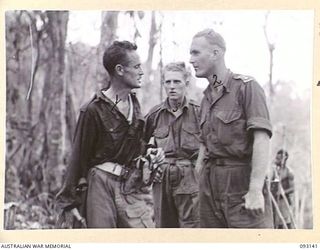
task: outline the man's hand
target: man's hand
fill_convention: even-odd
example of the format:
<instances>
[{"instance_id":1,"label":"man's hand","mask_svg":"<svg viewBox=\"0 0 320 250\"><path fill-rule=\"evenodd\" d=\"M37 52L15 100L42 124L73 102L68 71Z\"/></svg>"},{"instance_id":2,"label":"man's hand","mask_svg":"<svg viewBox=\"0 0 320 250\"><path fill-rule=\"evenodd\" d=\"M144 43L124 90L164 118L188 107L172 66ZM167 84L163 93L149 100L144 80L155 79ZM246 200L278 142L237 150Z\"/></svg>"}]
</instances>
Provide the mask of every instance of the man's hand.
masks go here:
<instances>
[{"instance_id":1,"label":"man's hand","mask_svg":"<svg viewBox=\"0 0 320 250\"><path fill-rule=\"evenodd\" d=\"M85 218L82 217L79 212L77 208L73 208L71 211L71 212L76 219L81 223L84 228L87 228L87 226Z\"/></svg>"},{"instance_id":2,"label":"man's hand","mask_svg":"<svg viewBox=\"0 0 320 250\"><path fill-rule=\"evenodd\" d=\"M153 182L160 183L162 182L163 169L161 165L165 158L165 153L163 149L161 148L149 148L146 155L149 156L150 156L151 162L150 162L152 166L152 170L155 171L152 175L153 175L152 180L153 178Z\"/></svg>"},{"instance_id":3,"label":"man's hand","mask_svg":"<svg viewBox=\"0 0 320 250\"><path fill-rule=\"evenodd\" d=\"M165 153L163 149L161 148L149 148L146 155L148 156L148 155L152 156L152 163L156 163L157 164L162 162L165 158Z\"/></svg>"},{"instance_id":4,"label":"man's hand","mask_svg":"<svg viewBox=\"0 0 320 250\"><path fill-rule=\"evenodd\" d=\"M246 195L243 196L244 200L245 200L244 207L250 214L254 216L258 216L264 213L264 209L265 205L264 198L262 191L248 191Z\"/></svg>"},{"instance_id":5,"label":"man's hand","mask_svg":"<svg viewBox=\"0 0 320 250\"><path fill-rule=\"evenodd\" d=\"M163 170L163 163L161 166L160 164L156 170L155 176L154 177L153 182L157 183L161 183L162 182Z\"/></svg>"}]
</instances>

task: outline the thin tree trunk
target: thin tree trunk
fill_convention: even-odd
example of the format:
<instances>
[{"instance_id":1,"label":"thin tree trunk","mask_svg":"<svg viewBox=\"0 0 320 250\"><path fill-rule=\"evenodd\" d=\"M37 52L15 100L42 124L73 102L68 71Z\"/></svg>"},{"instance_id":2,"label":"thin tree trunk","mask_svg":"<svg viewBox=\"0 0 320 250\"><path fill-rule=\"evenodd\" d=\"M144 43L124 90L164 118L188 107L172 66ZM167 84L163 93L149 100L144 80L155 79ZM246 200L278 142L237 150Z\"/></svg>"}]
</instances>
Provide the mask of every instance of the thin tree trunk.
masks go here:
<instances>
[{"instance_id":1,"label":"thin tree trunk","mask_svg":"<svg viewBox=\"0 0 320 250\"><path fill-rule=\"evenodd\" d=\"M158 39L157 40L157 35L159 31L156 24L155 15L155 11L152 11L151 16L151 22L149 36L149 41L148 56L146 61L144 64L145 85L144 91L147 93L151 92L150 91L151 80L150 80L152 73L153 75L152 65L154 53L154 49ZM150 98L148 96L144 95L143 94L143 98L142 103L146 103L146 98Z\"/></svg>"},{"instance_id":2,"label":"thin tree trunk","mask_svg":"<svg viewBox=\"0 0 320 250\"><path fill-rule=\"evenodd\" d=\"M66 11L57 12L49 11L47 12L48 20L48 34L51 44L49 53L50 59L47 65L47 68L41 104L42 109L40 110L39 120L42 125L42 130L44 138L42 146L42 162L41 162L43 174L43 191L47 192L56 188L53 182L56 178L53 173L62 163L62 150L61 146L62 142L62 121L63 117L62 110L62 99L63 93L65 65L65 44L67 28L68 18L69 13Z\"/></svg>"},{"instance_id":3,"label":"thin tree trunk","mask_svg":"<svg viewBox=\"0 0 320 250\"><path fill-rule=\"evenodd\" d=\"M116 38L116 32L118 25L118 19L119 11L106 11L102 12L102 18L101 31L100 42L98 47L97 56L98 63L97 64L97 74L96 72L97 80L97 84L98 82L97 88L100 89L106 87L108 87L109 78L108 74L104 68L103 65L103 59L102 61L104 51Z\"/></svg>"},{"instance_id":4,"label":"thin tree trunk","mask_svg":"<svg viewBox=\"0 0 320 250\"><path fill-rule=\"evenodd\" d=\"M268 81L269 88L270 102L272 103L273 98L275 91L274 93L273 80L273 54L275 47L273 43L271 42L267 33L267 26L268 22L269 12L268 12L265 17L265 23L263 27L264 32L266 40L268 47L270 57L269 68L269 83Z\"/></svg>"}]
</instances>

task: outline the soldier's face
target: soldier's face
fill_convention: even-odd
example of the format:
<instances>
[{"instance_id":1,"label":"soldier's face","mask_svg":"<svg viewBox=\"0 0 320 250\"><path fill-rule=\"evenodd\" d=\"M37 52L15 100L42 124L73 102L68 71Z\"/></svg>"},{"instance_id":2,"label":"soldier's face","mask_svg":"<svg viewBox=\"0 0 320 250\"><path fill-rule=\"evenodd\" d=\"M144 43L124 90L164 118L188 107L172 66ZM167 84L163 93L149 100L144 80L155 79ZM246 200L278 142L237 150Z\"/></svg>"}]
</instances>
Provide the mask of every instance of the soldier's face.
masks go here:
<instances>
[{"instance_id":1,"label":"soldier's face","mask_svg":"<svg viewBox=\"0 0 320 250\"><path fill-rule=\"evenodd\" d=\"M131 89L136 88L140 88L142 83L142 77L144 73L142 71L140 59L138 55L135 51L129 51L127 55L128 61L127 65L123 67L123 80L126 85Z\"/></svg>"},{"instance_id":2,"label":"soldier's face","mask_svg":"<svg viewBox=\"0 0 320 250\"><path fill-rule=\"evenodd\" d=\"M278 153L276 156L275 163L276 161L276 165L280 165L279 166L286 163L287 159L287 157L281 153Z\"/></svg>"},{"instance_id":3,"label":"soldier's face","mask_svg":"<svg viewBox=\"0 0 320 250\"><path fill-rule=\"evenodd\" d=\"M163 82L166 91L167 97L171 100L182 101L186 93L186 90L187 84L183 76L183 72L173 71L166 71L164 75L164 84Z\"/></svg>"},{"instance_id":4,"label":"soldier's face","mask_svg":"<svg viewBox=\"0 0 320 250\"><path fill-rule=\"evenodd\" d=\"M213 48L211 44L203 37L195 37L192 42L190 49L190 63L193 65L195 72L196 77L202 78L206 78L210 77L213 73L214 61L212 60L213 52Z\"/></svg>"}]
</instances>

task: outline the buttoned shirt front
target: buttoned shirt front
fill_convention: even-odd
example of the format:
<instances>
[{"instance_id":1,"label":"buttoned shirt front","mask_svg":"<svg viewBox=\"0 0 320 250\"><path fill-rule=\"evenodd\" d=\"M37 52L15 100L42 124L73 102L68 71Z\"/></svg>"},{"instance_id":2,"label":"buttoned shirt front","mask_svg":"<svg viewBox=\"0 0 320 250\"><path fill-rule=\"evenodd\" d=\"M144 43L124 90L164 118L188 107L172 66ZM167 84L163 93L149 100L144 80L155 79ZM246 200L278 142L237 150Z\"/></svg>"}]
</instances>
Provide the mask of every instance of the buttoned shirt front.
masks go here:
<instances>
[{"instance_id":1,"label":"buttoned shirt front","mask_svg":"<svg viewBox=\"0 0 320 250\"><path fill-rule=\"evenodd\" d=\"M185 98L182 107L182 113L177 118L172 112L167 99L162 103L154 107L146 116L145 135L146 140L147 142L153 135L156 142L156 146L163 148L167 157L194 159L197 155L199 147L199 138L200 134L199 119L199 105L192 100Z\"/></svg>"},{"instance_id":2,"label":"buttoned shirt front","mask_svg":"<svg viewBox=\"0 0 320 250\"><path fill-rule=\"evenodd\" d=\"M75 206L75 190L80 178L86 178L89 169L98 164L106 162L113 162L121 164L130 164L130 162L144 152L143 133L144 121L140 111L140 106L138 101L134 94L130 94L133 108L131 117L133 121L128 121L126 117L120 112L115 103L105 96L100 90L89 103L83 106L80 110L80 114L78 120L73 143L72 153L67 172L64 186L60 192L58 198L62 207Z\"/></svg>"},{"instance_id":3,"label":"buttoned shirt front","mask_svg":"<svg viewBox=\"0 0 320 250\"><path fill-rule=\"evenodd\" d=\"M270 137L272 136L272 129L264 92L260 85L251 77L235 74L228 70L226 79L217 91L211 83L204 92L204 96L201 103L200 114L201 142L204 143L207 149L207 157L212 158L251 158L253 147L253 130L259 129L267 132Z\"/></svg>"}]
</instances>

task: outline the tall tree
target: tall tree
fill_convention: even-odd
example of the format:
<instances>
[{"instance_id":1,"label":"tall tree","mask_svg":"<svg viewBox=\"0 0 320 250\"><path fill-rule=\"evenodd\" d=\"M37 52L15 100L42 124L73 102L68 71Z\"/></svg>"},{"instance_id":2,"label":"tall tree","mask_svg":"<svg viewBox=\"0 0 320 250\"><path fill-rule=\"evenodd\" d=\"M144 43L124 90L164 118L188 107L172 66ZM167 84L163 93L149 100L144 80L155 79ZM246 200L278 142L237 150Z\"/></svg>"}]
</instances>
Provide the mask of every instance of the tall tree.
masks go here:
<instances>
[{"instance_id":1,"label":"tall tree","mask_svg":"<svg viewBox=\"0 0 320 250\"><path fill-rule=\"evenodd\" d=\"M8 122L17 126L15 133L21 133L25 131L24 136L24 140L19 143L23 145L23 158L19 164L19 168L22 180L22 184L36 189L36 192L41 191L53 191L56 187L56 177L53 173L62 163L61 145L62 137L62 123L63 116L61 103L64 85L64 66L65 45L68 17L68 12L64 11L59 12L51 11L46 12L27 12L15 13L16 18L24 18L23 24L29 32L16 34L13 32L16 37L23 36L13 50L18 54L24 40L28 41L27 47L28 53L23 55L24 59L19 54L15 57L16 73L18 82L20 86L18 91L14 86L14 77L8 73L7 84L9 90L17 91L17 96L21 96L17 101L19 104L16 110L12 105L12 99L8 99ZM41 74L37 77L35 68L41 70ZM43 22L41 28L36 27L37 23ZM15 22L12 27L19 26L19 22ZM27 104L36 100L35 105ZM12 98L12 93L9 92L9 98ZM6 72L10 71L9 65ZM11 110L15 115L11 115ZM21 121L21 117L26 117ZM8 33L10 29L8 25Z\"/></svg>"},{"instance_id":2,"label":"tall tree","mask_svg":"<svg viewBox=\"0 0 320 250\"><path fill-rule=\"evenodd\" d=\"M26 204L32 204L34 208L38 205L37 216L47 211L41 218L47 221L50 217L48 206L52 207L52 197L60 186L62 177L61 168L63 163L62 150L63 138L62 129L65 117L65 105L63 100L65 85L65 45L69 12L65 11L11 11L6 13L7 89L7 143L6 166L6 190L6 201L19 201L21 205L27 205L25 209L18 206L18 210L29 209L24 215L32 219L31 207ZM18 185L11 185L13 178ZM47 198L43 201L43 197Z\"/></svg>"},{"instance_id":3,"label":"tall tree","mask_svg":"<svg viewBox=\"0 0 320 250\"><path fill-rule=\"evenodd\" d=\"M108 86L109 77L106 71L103 66L102 61L103 54L108 45L112 43L117 37L116 35L116 31L118 26L118 19L119 11L103 11L101 15L102 15L101 31L100 40L100 42L98 46L97 55L97 74L96 72L97 80L97 88L106 87Z\"/></svg>"},{"instance_id":4,"label":"tall tree","mask_svg":"<svg viewBox=\"0 0 320 250\"><path fill-rule=\"evenodd\" d=\"M265 16L265 23L263 27L264 32L267 44L270 57L269 68L269 79L268 83L269 91L270 102L272 103L272 100L275 93L273 83L273 54L275 49L275 45L270 39L270 34L268 34L267 28L268 24L268 20L270 12L267 12Z\"/></svg>"},{"instance_id":5,"label":"tall tree","mask_svg":"<svg viewBox=\"0 0 320 250\"><path fill-rule=\"evenodd\" d=\"M152 69L152 65L154 56L154 50L157 43L159 39L159 33L161 26L156 24L156 12L152 10L151 14L149 38L148 45L149 43L147 59L144 63L143 65L144 71L144 77L145 83L143 88L143 92L145 93L142 98L142 104L146 104L152 101L151 106L161 100L157 100L158 98L160 99L158 95L156 95L150 101L150 98L149 93L150 93L153 86L152 85L152 81L151 79L155 80L155 74L156 72ZM160 85L156 86L157 90L159 90L159 86ZM146 111L144 106L143 108L142 106L143 111ZM143 105L149 107L150 107L150 105ZM157 91L153 93L157 93L159 91Z\"/></svg>"},{"instance_id":6,"label":"tall tree","mask_svg":"<svg viewBox=\"0 0 320 250\"><path fill-rule=\"evenodd\" d=\"M39 115L40 126L43 130L43 134L44 138L42 147L43 157L41 163L43 167L44 175L43 173L45 192L57 188L51 180L57 179L53 177L55 171L52 170L62 165L62 122L64 115L62 112L62 99L64 90L65 54L65 45L67 30L68 17L69 13L66 11L59 12L47 11L48 23L47 31L48 35L47 45L49 45L49 60L46 66L47 69L45 77L41 106L42 108Z\"/></svg>"},{"instance_id":7,"label":"tall tree","mask_svg":"<svg viewBox=\"0 0 320 250\"><path fill-rule=\"evenodd\" d=\"M6 72L7 94L7 143L6 166L6 171L13 173L17 173L15 180L19 182L19 185L28 183L26 175L29 166L28 161L30 154L30 144L32 141L33 122L36 115L37 105L32 104L40 98L33 98L32 92L32 88L37 70L35 66L38 61L40 53L39 50L39 41L42 37L42 27L36 26L37 19L40 23L44 15L39 11L28 12L26 11L8 11L6 14L6 43L7 67ZM10 192L10 187L11 181L6 181L6 185L9 185L6 191L6 200L17 200L19 197L18 192L14 192L15 196L7 196ZM25 187L21 190L28 190L25 185L21 185ZM27 186L33 186L28 184Z\"/></svg>"}]
</instances>

